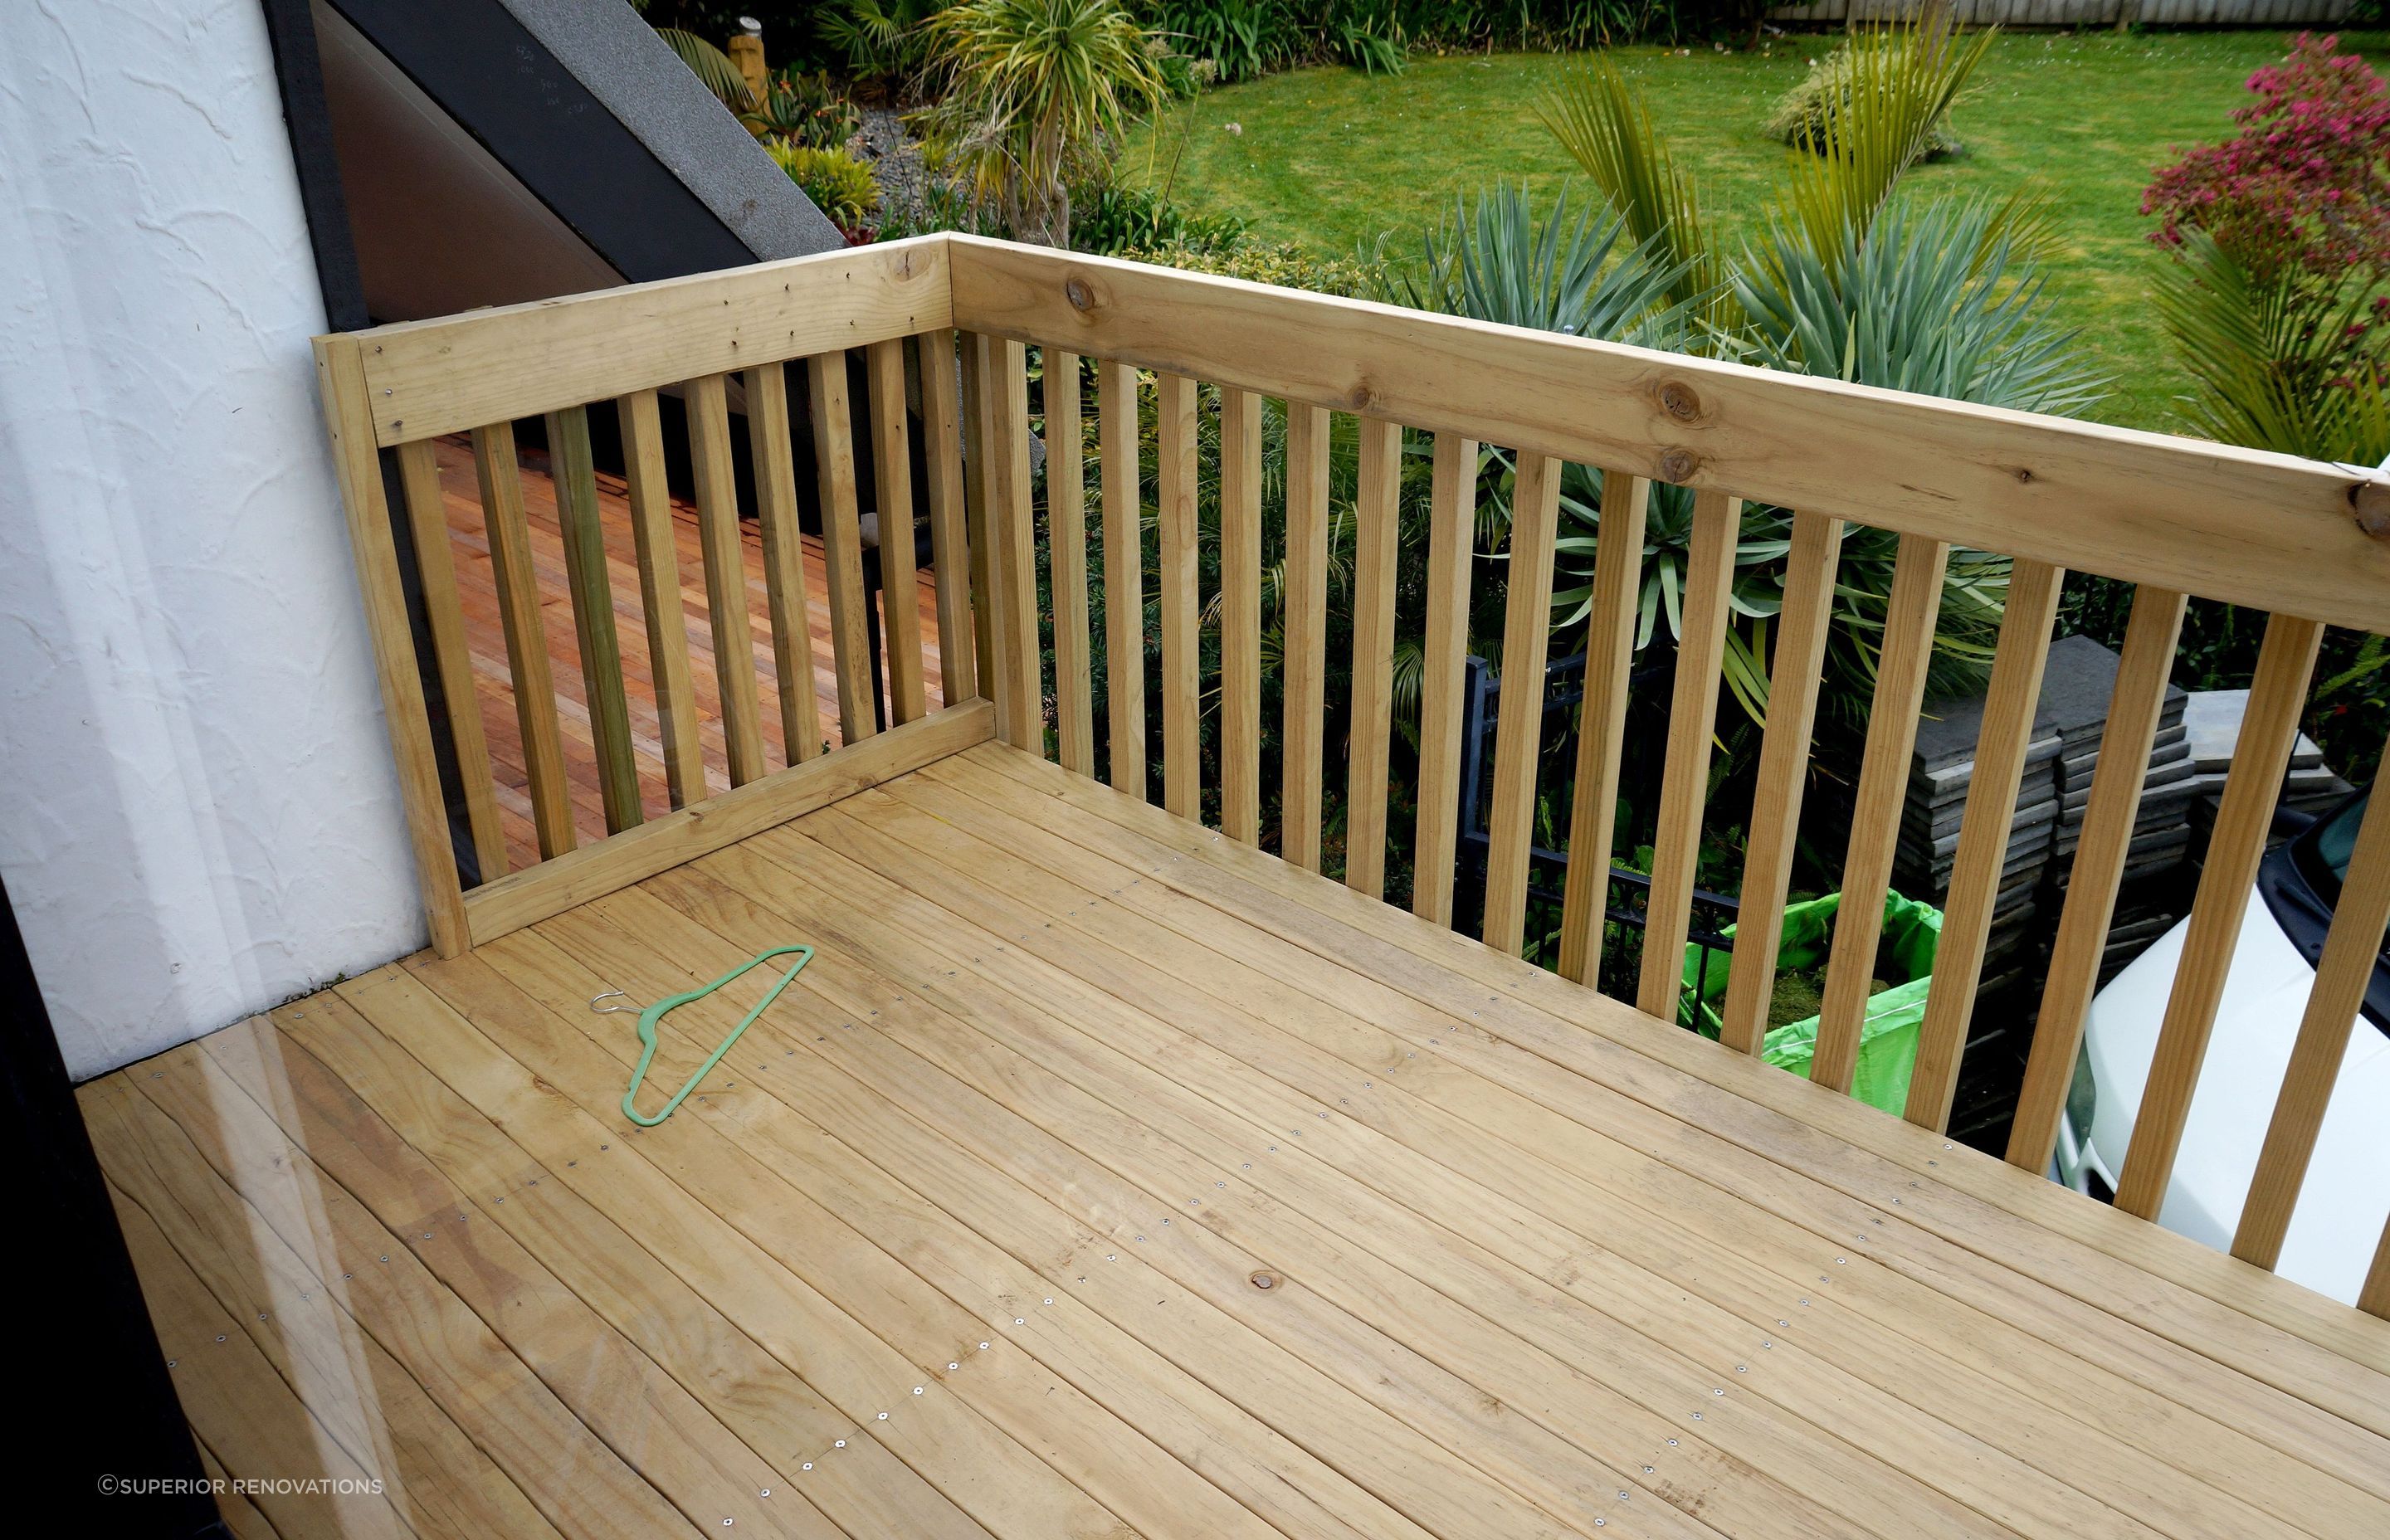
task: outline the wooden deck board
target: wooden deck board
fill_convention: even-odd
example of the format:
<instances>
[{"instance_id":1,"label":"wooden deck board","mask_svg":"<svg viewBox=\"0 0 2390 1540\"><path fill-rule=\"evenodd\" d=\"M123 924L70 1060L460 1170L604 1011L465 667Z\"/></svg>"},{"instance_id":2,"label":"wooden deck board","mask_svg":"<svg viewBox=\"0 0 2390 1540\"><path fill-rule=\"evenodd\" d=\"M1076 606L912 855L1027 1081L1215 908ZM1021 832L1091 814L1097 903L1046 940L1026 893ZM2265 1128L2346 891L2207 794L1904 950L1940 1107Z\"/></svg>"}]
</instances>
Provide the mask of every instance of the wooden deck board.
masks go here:
<instances>
[{"instance_id":1,"label":"wooden deck board","mask_svg":"<svg viewBox=\"0 0 2390 1540\"><path fill-rule=\"evenodd\" d=\"M2236 1263L2223 1270L2072 1211L2088 1200L2011 1186L2004 1166L1835 1098L1011 749L977 748L446 961L415 957L84 1087L84 1100L186 1405L208 1456L231 1475L366 1474L381 1495L261 1498L241 1521L279 1534L659 1534L722 1526L798 1535L1701 1536L2356 1537L2390 1533L2390 1398L2377 1326ZM632 1018L589 1011L601 987L652 1000L791 939L818 956L666 1125L638 1130L620 1114ZM751 979L670 1017L641 1105L667 1097L757 995Z\"/></svg>"}]
</instances>

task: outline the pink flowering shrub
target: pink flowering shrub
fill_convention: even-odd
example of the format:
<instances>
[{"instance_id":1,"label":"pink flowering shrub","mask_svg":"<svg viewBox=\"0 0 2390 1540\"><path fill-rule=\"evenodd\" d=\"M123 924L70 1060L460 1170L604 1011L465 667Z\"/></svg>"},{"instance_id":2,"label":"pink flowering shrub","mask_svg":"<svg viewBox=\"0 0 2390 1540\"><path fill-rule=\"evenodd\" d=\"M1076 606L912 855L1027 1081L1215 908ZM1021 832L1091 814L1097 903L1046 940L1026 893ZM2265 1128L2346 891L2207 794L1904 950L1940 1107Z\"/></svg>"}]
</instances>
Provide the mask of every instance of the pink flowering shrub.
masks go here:
<instances>
[{"instance_id":1,"label":"pink flowering shrub","mask_svg":"<svg viewBox=\"0 0 2390 1540\"><path fill-rule=\"evenodd\" d=\"M2162 220L2152 238L2165 247L2178 246L2185 225L2203 228L2254 277L2336 286L2346 278L2367 287L2390 276L2390 90L2360 57L2334 53L2337 37L2300 33L2283 61L2256 70L2245 83L2257 100L2232 114L2242 132L2223 144L2193 150L2174 165L2161 169L2143 195L2142 211Z\"/></svg>"}]
</instances>

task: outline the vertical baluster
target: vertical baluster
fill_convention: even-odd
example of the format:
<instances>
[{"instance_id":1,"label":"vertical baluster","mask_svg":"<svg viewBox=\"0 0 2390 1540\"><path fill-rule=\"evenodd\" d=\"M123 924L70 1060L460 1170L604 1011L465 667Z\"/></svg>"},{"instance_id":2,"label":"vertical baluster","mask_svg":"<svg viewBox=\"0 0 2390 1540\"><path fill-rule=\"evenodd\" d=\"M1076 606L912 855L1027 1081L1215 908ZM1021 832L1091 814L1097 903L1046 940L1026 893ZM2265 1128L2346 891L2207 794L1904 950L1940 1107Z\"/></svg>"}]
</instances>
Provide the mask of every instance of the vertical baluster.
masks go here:
<instances>
[{"instance_id":1,"label":"vertical baluster","mask_svg":"<svg viewBox=\"0 0 2390 1540\"><path fill-rule=\"evenodd\" d=\"M676 540L670 501L657 391L647 389L620 398L617 407L624 450L629 503L645 622L671 805L677 808L705 798L708 793L688 654L688 639Z\"/></svg>"},{"instance_id":2,"label":"vertical baluster","mask_svg":"<svg viewBox=\"0 0 2390 1540\"><path fill-rule=\"evenodd\" d=\"M959 378L954 332L942 330L922 334L918 340L936 596L943 701L950 706L983 694L979 678L971 576L971 542L963 465L963 413L958 398Z\"/></svg>"},{"instance_id":3,"label":"vertical baluster","mask_svg":"<svg viewBox=\"0 0 2390 1540\"><path fill-rule=\"evenodd\" d=\"M1845 1094L1851 1087L1881 938L1883 906L1890 886L1918 722L1923 700L1948 553L1947 545L1921 535L1902 535L1898 545L1857 789L1810 1077L1813 1083Z\"/></svg>"},{"instance_id":4,"label":"vertical baluster","mask_svg":"<svg viewBox=\"0 0 2390 1540\"><path fill-rule=\"evenodd\" d=\"M1483 934L1485 945L1515 955L1522 949L1536 811L1536 777L1541 739L1554 549L1561 462L1545 456L1519 453L1510 528L1502 683L1492 791Z\"/></svg>"},{"instance_id":5,"label":"vertical baluster","mask_svg":"<svg viewBox=\"0 0 2390 1540\"><path fill-rule=\"evenodd\" d=\"M1163 738L1163 806L1173 814L1193 820L1201 817L1200 638L1198 631L1196 386L1190 379L1164 373L1157 377L1160 584Z\"/></svg>"},{"instance_id":6,"label":"vertical baluster","mask_svg":"<svg viewBox=\"0 0 2390 1540\"><path fill-rule=\"evenodd\" d=\"M989 575L996 615L995 637L999 661L998 725L1006 741L1043 757L1045 746L1044 704L1031 472L1028 457L1028 420L1025 346L1018 341L991 339L988 343L989 372L984 390L989 427L990 538Z\"/></svg>"},{"instance_id":7,"label":"vertical baluster","mask_svg":"<svg viewBox=\"0 0 2390 1540\"><path fill-rule=\"evenodd\" d=\"M1600 532L1589 621L1560 944L1560 971L1574 982L1598 984L1610 882L1629 675L1634 653L1641 580L1640 568L1650 483L1643 478L1611 469L1603 473Z\"/></svg>"},{"instance_id":8,"label":"vertical baluster","mask_svg":"<svg viewBox=\"0 0 2390 1540\"><path fill-rule=\"evenodd\" d=\"M1475 511L1474 497L1478 443L1455 433L1439 431L1434 437L1423 676L1421 690L1418 817L1413 888L1413 913L1443 925L1451 923L1463 725L1462 698L1465 677Z\"/></svg>"},{"instance_id":9,"label":"vertical baluster","mask_svg":"<svg viewBox=\"0 0 2390 1540\"><path fill-rule=\"evenodd\" d=\"M1638 1007L1648 1014L1673 1021L1678 1005L1695 879L1734 559L1739 541L1741 502L1724 494L1706 490L1696 493L1692 534L1687 559L1668 734L1647 905L1645 942L1638 988Z\"/></svg>"},{"instance_id":10,"label":"vertical baluster","mask_svg":"<svg viewBox=\"0 0 2390 1540\"><path fill-rule=\"evenodd\" d=\"M546 416L568 586L598 773L602 810L608 833L617 832L643 822L640 789L631 738L627 699L585 407L575 407Z\"/></svg>"},{"instance_id":11,"label":"vertical baluster","mask_svg":"<svg viewBox=\"0 0 2390 1540\"><path fill-rule=\"evenodd\" d=\"M1145 802L1147 797L1145 652L1142 512L1139 469L1138 383L1135 366L1106 359L1099 364L1102 514L1111 782L1113 789Z\"/></svg>"},{"instance_id":12,"label":"vertical baluster","mask_svg":"<svg viewBox=\"0 0 2390 1540\"><path fill-rule=\"evenodd\" d=\"M1089 605L1087 597L1080 360L1077 354L1050 348L1044 350L1044 371L1049 557L1054 610L1055 705L1060 761L1065 768L1092 778L1094 770Z\"/></svg>"},{"instance_id":13,"label":"vertical baluster","mask_svg":"<svg viewBox=\"0 0 2390 1540\"><path fill-rule=\"evenodd\" d=\"M919 601L903 340L888 340L870 344L866 351L874 464L884 646L886 649L890 722L897 725L919 719L927 712L919 622Z\"/></svg>"},{"instance_id":14,"label":"vertical baluster","mask_svg":"<svg viewBox=\"0 0 2390 1540\"><path fill-rule=\"evenodd\" d=\"M1262 399L1250 392L1225 388L1221 393L1220 533L1221 588L1221 828L1227 838L1258 845L1260 809L1260 648Z\"/></svg>"},{"instance_id":15,"label":"vertical baluster","mask_svg":"<svg viewBox=\"0 0 2390 1540\"><path fill-rule=\"evenodd\" d=\"M415 551L418 572L465 800L469 828L481 879L485 882L507 873L508 864L492 769L455 574L451 540L434 443L427 439L400 445L395 452Z\"/></svg>"},{"instance_id":16,"label":"vertical baluster","mask_svg":"<svg viewBox=\"0 0 2390 1540\"><path fill-rule=\"evenodd\" d=\"M2357 1308L2381 1318L2390 1318L2390 1224L2386 1224L2357 1301Z\"/></svg>"},{"instance_id":17,"label":"vertical baluster","mask_svg":"<svg viewBox=\"0 0 2390 1540\"><path fill-rule=\"evenodd\" d=\"M1373 898L1383 896L1392 706L1392 661L1394 636L1399 486L1402 430L1397 424L1366 417L1360 421L1351 734L1347 805L1346 885Z\"/></svg>"},{"instance_id":18,"label":"vertical baluster","mask_svg":"<svg viewBox=\"0 0 2390 1540\"><path fill-rule=\"evenodd\" d=\"M746 373L749 428L765 580L768 621L786 764L801 763L820 753L823 742L811 629L809 591L805 581L786 379L782 365L771 364ZM723 550L725 559L737 555L736 585L742 635L748 623L742 544L739 539L726 462L720 493L729 525ZM741 652L747 695L753 693L752 658ZM761 774L760 717L757 773ZM700 481L702 512L704 480Z\"/></svg>"},{"instance_id":19,"label":"vertical baluster","mask_svg":"<svg viewBox=\"0 0 2390 1540\"><path fill-rule=\"evenodd\" d=\"M507 645L538 846L543 859L571 852L576 844L542 610L523 501L512 423L504 422L474 430L473 445L498 603Z\"/></svg>"},{"instance_id":20,"label":"vertical baluster","mask_svg":"<svg viewBox=\"0 0 2390 1540\"><path fill-rule=\"evenodd\" d=\"M2136 821L2186 602L2184 594L2143 585L2137 590L2066 893L2006 1156L2009 1162L2039 1174L2051 1160L2059 1120L2075 1065L2086 1012L2097 984L2104 946Z\"/></svg>"},{"instance_id":21,"label":"vertical baluster","mask_svg":"<svg viewBox=\"0 0 2390 1540\"><path fill-rule=\"evenodd\" d=\"M1843 521L1819 513L1794 512L1783 598L1770 668L1767 708L1727 995L1721 1020L1721 1041L1737 1051L1756 1054L1761 1045L1773 988L1785 900L1794 854L1827 638L1831 626Z\"/></svg>"},{"instance_id":22,"label":"vertical baluster","mask_svg":"<svg viewBox=\"0 0 2390 1540\"><path fill-rule=\"evenodd\" d=\"M1319 871L1323 765L1330 425L1328 410L1289 401L1285 445L1285 530L1281 797L1281 855L1287 861L1312 872Z\"/></svg>"},{"instance_id":23,"label":"vertical baluster","mask_svg":"<svg viewBox=\"0 0 2390 1540\"><path fill-rule=\"evenodd\" d=\"M814 442L842 744L852 744L872 736L878 728L872 703L872 660L866 610L869 602L864 581L846 356L842 351L807 359L807 380Z\"/></svg>"},{"instance_id":24,"label":"vertical baluster","mask_svg":"<svg viewBox=\"0 0 2390 1540\"><path fill-rule=\"evenodd\" d=\"M980 693L993 701L997 697L1001 665L995 641L995 617L991 578L991 443L988 381L990 363L989 340L984 334L961 333L961 410L966 428L965 453L970 569L974 603L974 642Z\"/></svg>"},{"instance_id":25,"label":"vertical baluster","mask_svg":"<svg viewBox=\"0 0 2390 1540\"><path fill-rule=\"evenodd\" d=\"M2145 1218L2155 1218L2165 1194L2249 895L2293 751L2322 630L2314 621L2277 614L2269 621L2173 984L2114 1200L2116 1207Z\"/></svg>"},{"instance_id":26,"label":"vertical baluster","mask_svg":"<svg viewBox=\"0 0 2390 1540\"><path fill-rule=\"evenodd\" d=\"M727 420L726 376L709 376L687 383L686 399L707 594L707 606L719 693L719 711L732 787L756 779L765 772L743 553Z\"/></svg>"},{"instance_id":27,"label":"vertical baluster","mask_svg":"<svg viewBox=\"0 0 2390 1540\"><path fill-rule=\"evenodd\" d=\"M2277 1264L2339 1070L2374 969L2390 920L2390 794L2369 800L2301 1022L2231 1248L2239 1258L2271 1270Z\"/></svg>"},{"instance_id":28,"label":"vertical baluster","mask_svg":"<svg viewBox=\"0 0 2390 1540\"><path fill-rule=\"evenodd\" d=\"M2032 741L2039 692L2063 572L2051 565L2021 558L2014 560L1953 868L1946 914L1904 1115L1909 1122L1938 1132L1947 1126L1982 969L1993 911L2001 882L2026 752Z\"/></svg>"}]
</instances>

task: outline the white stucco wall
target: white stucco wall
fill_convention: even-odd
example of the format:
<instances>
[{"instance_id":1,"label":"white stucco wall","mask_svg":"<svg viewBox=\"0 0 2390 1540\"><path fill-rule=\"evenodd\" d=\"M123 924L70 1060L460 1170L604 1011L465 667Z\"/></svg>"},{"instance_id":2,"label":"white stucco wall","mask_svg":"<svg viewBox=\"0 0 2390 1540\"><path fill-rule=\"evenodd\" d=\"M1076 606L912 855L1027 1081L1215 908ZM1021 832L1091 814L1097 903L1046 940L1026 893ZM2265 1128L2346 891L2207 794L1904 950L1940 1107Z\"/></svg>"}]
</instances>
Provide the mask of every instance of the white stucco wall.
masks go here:
<instances>
[{"instance_id":1,"label":"white stucco wall","mask_svg":"<svg viewBox=\"0 0 2390 1540\"><path fill-rule=\"evenodd\" d=\"M325 325L263 22L256 0L9 0L0 6L0 865L71 1072L81 1078L153 1053L421 943L422 922L331 469L317 413L307 339Z\"/></svg>"}]
</instances>

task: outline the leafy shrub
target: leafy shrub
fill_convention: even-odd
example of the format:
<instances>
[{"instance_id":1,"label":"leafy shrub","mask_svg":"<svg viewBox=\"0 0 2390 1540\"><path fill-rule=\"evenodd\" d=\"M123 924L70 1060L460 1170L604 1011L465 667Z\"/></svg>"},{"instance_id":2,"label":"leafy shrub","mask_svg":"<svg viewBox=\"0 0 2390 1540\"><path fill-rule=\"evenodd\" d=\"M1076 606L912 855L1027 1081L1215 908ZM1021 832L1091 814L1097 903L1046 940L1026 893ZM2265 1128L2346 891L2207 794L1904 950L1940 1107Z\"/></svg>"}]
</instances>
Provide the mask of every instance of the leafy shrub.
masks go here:
<instances>
[{"instance_id":1,"label":"leafy shrub","mask_svg":"<svg viewBox=\"0 0 2390 1540\"><path fill-rule=\"evenodd\" d=\"M842 148L824 148L777 141L765 147L777 164L820 210L843 230L855 231L878 210L881 194L873 169Z\"/></svg>"},{"instance_id":2,"label":"leafy shrub","mask_svg":"<svg viewBox=\"0 0 2390 1540\"><path fill-rule=\"evenodd\" d=\"M1234 245L1244 237L1245 222L1233 215L1195 215L1150 187L1106 183L1082 188L1074 193L1072 237L1073 250L1101 255L1117 255L1135 249L1170 246L1212 252Z\"/></svg>"},{"instance_id":3,"label":"leafy shrub","mask_svg":"<svg viewBox=\"0 0 2390 1540\"><path fill-rule=\"evenodd\" d=\"M1356 262L1322 256L1292 243L1241 242L1219 248L1167 241L1119 252L1124 258L1197 272L1348 298L1363 295L1370 286L1371 277Z\"/></svg>"},{"instance_id":4,"label":"leafy shrub","mask_svg":"<svg viewBox=\"0 0 2390 1540\"><path fill-rule=\"evenodd\" d=\"M784 71L768 82L764 99L754 109L741 114L741 120L752 130L766 137L822 149L842 148L862 126L861 110L837 90L826 74Z\"/></svg>"},{"instance_id":5,"label":"leafy shrub","mask_svg":"<svg viewBox=\"0 0 2390 1540\"><path fill-rule=\"evenodd\" d=\"M2245 83L2257 100L2231 114L2242 132L2223 144L2198 149L2158 173L2144 193L2142 212L2162 221L2152 239L2167 248L2178 245L2187 225L2204 229L2254 276L2263 279L2286 267L2325 281L2355 269L2379 279L2390 274L2390 90L2359 56L2335 54L2336 37L2300 33L2282 62L2259 69Z\"/></svg>"}]
</instances>

